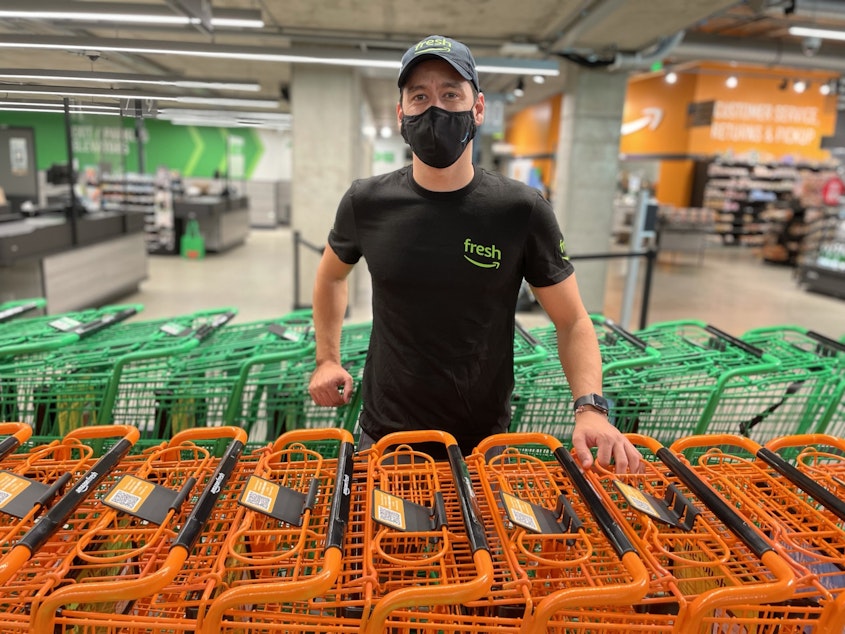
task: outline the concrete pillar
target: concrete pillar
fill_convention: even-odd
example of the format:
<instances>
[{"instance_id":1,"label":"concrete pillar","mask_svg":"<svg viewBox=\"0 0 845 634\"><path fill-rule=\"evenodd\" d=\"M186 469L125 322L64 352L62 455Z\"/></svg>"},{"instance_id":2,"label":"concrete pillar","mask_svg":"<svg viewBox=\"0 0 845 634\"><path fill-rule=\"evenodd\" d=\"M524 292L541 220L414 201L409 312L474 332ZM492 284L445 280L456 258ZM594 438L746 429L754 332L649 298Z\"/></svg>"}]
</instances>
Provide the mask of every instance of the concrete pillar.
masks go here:
<instances>
[{"instance_id":1,"label":"concrete pillar","mask_svg":"<svg viewBox=\"0 0 845 634\"><path fill-rule=\"evenodd\" d=\"M553 193L553 206L564 233L568 252L572 255L609 252L612 243L613 205L618 169L619 142L627 79L625 73L611 73L569 65L564 90ZM604 311L604 298L608 260L576 260L574 264L581 294L588 311L600 313Z\"/></svg>"},{"instance_id":2,"label":"concrete pillar","mask_svg":"<svg viewBox=\"0 0 845 634\"><path fill-rule=\"evenodd\" d=\"M292 171L291 226L307 242L321 247L325 245L339 201L354 179L371 175L372 143L365 141L362 129L367 109L360 74L353 68L310 65L294 65L291 84L292 134ZM300 270L298 275L299 295L293 299L299 305L311 305L313 284L320 255L309 248L299 247ZM350 303L354 303L360 267L356 267L350 282Z\"/></svg>"}]
</instances>

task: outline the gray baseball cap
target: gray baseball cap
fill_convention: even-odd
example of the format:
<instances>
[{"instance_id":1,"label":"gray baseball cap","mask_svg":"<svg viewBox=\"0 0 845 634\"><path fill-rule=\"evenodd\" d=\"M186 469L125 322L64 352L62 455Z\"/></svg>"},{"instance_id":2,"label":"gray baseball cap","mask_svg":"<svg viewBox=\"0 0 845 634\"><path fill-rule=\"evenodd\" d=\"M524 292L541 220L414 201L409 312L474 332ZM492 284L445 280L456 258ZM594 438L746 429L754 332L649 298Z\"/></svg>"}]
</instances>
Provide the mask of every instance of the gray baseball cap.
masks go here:
<instances>
[{"instance_id":1,"label":"gray baseball cap","mask_svg":"<svg viewBox=\"0 0 845 634\"><path fill-rule=\"evenodd\" d=\"M412 68L418 63L426 59L439 58L446 61L464 78L472 83L476 90L480 92L478 76L474 59L468 47L456 40L447 37L436 35L431 35L421 40L406 51L401 60L401 68L398 80L398 86L402 88Z\"/></svg>"}]
</instances>

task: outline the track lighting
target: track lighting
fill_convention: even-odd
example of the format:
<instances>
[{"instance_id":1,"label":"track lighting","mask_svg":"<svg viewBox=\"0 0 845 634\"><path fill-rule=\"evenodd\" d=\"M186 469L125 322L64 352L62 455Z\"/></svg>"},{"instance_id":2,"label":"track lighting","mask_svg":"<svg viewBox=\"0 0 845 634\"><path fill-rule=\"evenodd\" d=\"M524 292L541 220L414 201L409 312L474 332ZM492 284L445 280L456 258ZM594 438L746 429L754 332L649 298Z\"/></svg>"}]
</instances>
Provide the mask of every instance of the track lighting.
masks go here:
<instances>
[{"instance_id":1,"label":"track lighting","mask_svg":"<svg viewBox=\"0 0 845 634\"><path fill-rule=\"evenodd\" d=\"M514 96L519 97L524 96L524 81L522 77L520 77L517 82L516 86L513 92Z\"/></svg>"}]
</instances>

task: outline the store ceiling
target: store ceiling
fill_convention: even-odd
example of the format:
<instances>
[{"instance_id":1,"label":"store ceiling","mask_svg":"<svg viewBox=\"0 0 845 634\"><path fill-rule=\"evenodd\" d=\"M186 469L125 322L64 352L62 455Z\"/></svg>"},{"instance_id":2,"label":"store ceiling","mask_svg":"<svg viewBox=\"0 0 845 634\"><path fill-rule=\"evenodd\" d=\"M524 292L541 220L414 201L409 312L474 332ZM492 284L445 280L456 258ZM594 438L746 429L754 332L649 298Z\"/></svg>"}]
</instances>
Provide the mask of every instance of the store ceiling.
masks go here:
<instances>
[{"instance_id":1,"label":"store ceiling","mask_svg":"<svg viewBox=\"0 0 845 634\"><path fill-rule=\"evenodd\" d=\"M395 59L422 35L444 33L470 44L477 58L510 57L558 61L563 75L539 85L525 78L526 95L508 107L515 110L562 91L564 73L576 63L595 67L601 72L642 72L657 57L671 64L717 59L774 66L794 66L845 72L845 44L827 40L810 56L801 38L788 35L787 28L794 24L816 24L845 31L845 2L833 0L597 0L430 0L424 4L414 0L212 0L213 9L259 9L266 25L260 30L215 29L212 35L194 27L128 26L93 22L0 18L0 41L35 39L39 41L82 44L83 51L0 48L0 69L68 70L229 79L253 79L261 84L258 93L225 93L230 96L279 100L277 111L289 113L289 104L283 97L291 79L291 64L279 62L229 60L160 54L99 51L97 45L113 39L289 51L330 49L351 55L363 53ZM394 125L396 97L395 70L364 69L365 84L377 125ZM488 92L510 93L519 78L513 75L481 75L482 88ZM179 2L197 3L201 0L150 0L146 3L171 10ZM53 4L63 7L95 7L98 2L64 0ZM21 0L0 0L0 9L21 9ZM18 83L45 85L56 82L17 79ZM140 4L111 1L110 5Z\"/></svg>"}]
</instances>

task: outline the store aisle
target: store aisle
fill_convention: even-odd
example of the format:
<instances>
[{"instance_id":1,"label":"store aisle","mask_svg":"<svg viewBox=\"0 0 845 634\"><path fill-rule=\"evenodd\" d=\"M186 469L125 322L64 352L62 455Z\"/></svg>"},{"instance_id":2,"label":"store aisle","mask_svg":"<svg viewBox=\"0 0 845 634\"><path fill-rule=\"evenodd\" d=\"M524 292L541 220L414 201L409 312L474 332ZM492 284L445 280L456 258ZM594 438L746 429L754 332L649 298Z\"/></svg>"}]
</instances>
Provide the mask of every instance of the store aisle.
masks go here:
<instances>
[{"instance_id":1,"label":"store aisle","mask_svg":"<svg viewBox=\"0 0 845 634\"><path fill-rule=\"evenodd\" d=\"M812 329L837 339L845 333L845 300L808 292L797 286L791 268L763 263L748 248L712 246L701 261L686 254L662 254L654 275L648 323L678 319L699 319L737 336L754 327L791 324ZM272 318L290 311L293 306L293 240L290 228L252 229L246 244L221 254L208 254L205 259L196 261L173 256L150 256L149 279L142 283L140 291L119 301L144 303L143 318L157 318L211 307L232 306L239 308L238 322ZM604 315L619 322L627 263L616 259L609 267ZM349 321L364 321L370 317L366 292L351 312ZM520 321L528 327L548 322L540 309L519 314ZM628 327L635 330L639 323L639 290ZM310 298L310 289L302 289L302 299ZM302 257L318 257L313 253L303 252Z\"/></svg>"}]
</instances>

